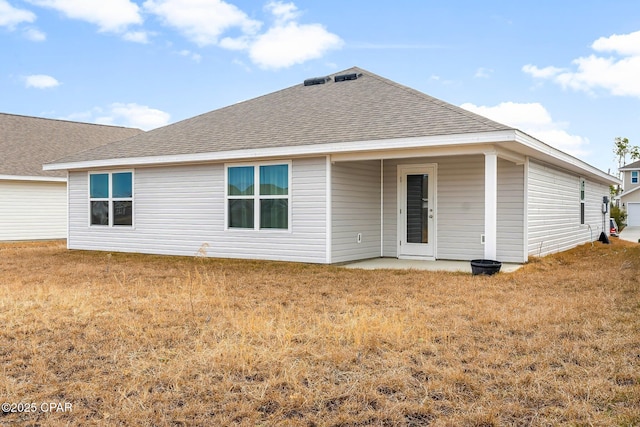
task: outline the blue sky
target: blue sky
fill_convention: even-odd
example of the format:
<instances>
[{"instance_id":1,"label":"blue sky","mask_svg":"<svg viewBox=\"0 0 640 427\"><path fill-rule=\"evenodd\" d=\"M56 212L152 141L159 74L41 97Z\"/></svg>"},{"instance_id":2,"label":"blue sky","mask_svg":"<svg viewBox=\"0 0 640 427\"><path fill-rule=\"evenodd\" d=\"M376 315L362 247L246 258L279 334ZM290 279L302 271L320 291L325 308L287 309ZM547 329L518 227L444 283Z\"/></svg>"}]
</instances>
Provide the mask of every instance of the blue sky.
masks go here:
<instances>
[{"instance_id":1,"label":"blue sky","mask_svg":"<svg viewBox=\"0 0 640 427\"><path fill-rule=\"evenodd\" d=\"M446 101L477 112L527 132L605 171L617 168L612 151L614 137L628 137L633 145L640 145L640 0L434 1L365 1L131 0L0 0L0 112L137 127L147 130L300 83L307 77L320 76L357 66Z\"/></svg>"}]
</instances>

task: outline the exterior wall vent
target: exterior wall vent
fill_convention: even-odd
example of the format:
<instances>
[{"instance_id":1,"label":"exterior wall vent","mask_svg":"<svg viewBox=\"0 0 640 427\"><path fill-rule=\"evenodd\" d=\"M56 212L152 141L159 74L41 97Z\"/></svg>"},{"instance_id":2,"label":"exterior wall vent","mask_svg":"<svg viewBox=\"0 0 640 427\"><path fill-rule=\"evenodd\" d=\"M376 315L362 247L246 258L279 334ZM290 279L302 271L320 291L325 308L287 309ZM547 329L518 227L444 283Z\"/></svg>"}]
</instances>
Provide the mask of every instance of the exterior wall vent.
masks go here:
<instances>
[{"instance_id":1,"label":"exterior wall vent","mask_svg":"<svg viewBox=\"0 0 640 427\"><path fill-rule=\"evenodd\" d=\"M327 82L331 80L331 78L329 77L315 77L317 78L312 78L304 80L304 86L309 86L321 84L325 84Z\"/></svg>"},{"instance_id":2,"label":"exterior wall vent","mask_svg":"<svg viewBox=\"0 0 640 427\"><path fill-rule=\"evenodd\" d=\"M363 75L361 74L363 73L349 73L351 74L336 75L334 79L336 83L337 82L340 82L350 80L355 80Z\"/></svg>"}]
</instances>

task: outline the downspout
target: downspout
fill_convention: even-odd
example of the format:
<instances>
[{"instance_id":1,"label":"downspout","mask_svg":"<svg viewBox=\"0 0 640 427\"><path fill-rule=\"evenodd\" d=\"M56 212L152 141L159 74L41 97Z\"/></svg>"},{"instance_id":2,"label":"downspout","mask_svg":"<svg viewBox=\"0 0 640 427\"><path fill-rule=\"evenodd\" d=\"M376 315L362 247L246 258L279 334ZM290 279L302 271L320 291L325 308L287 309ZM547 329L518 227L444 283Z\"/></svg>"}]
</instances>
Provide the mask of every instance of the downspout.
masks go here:
<instances>
[{"instance_id":1,"label":"downspout","mask_svg":"<svg viewBox=\"0 0 640 427\"><path fill-rule=\"evenodd\" d=\"M70 172L68 169L66 172L66 197L67 201L66 206L66 243L67 249L70 249L70 213L71 215L70 208L71 203L70 196L71 195L70 188Z\"/></svg>"},{"instance_id":2,"label":"downspout","mask_svg":"<svg viewBox=\"0 0 640 427\"><path fill-rule=\"evenodd\" d=\"M380 254L380 258L384 257L384 161L382 158L380 161L380 222Z\"/></svg>"},{"instance_id":3,"label":"downspout","mask_svg":"<svg viewBox=\"0 0 640 427\"><path fill-rule=\"evenodd\" d=\"M325 195L326 199L325 208L326 212L325 213L326 222L325 227L325 240L326 248L325 252L326 258L325 260L327 264L331 264L332 260L332 177L331 156L327 154L325 162L325 176L326 182Z\"/></svg>"}]
</instances>

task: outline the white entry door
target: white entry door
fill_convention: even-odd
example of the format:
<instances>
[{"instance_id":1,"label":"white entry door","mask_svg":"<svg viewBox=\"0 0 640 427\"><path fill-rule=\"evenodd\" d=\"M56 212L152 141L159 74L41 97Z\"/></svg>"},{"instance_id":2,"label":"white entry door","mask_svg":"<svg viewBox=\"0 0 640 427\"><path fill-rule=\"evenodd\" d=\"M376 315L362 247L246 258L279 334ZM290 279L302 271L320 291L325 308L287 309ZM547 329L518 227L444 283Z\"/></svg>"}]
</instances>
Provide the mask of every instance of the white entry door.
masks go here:
<instances>
[{"instance_id":1,"label":"white entry door","mask_svg":"<svg viewBox=\"0 0 640 427\"><path fill-rule=\"evenodd\" d=\"M414 258L433 259L435 254L436 232L436 164L425 164L421 165L398 165L398 258Z\"/></svg>"}]
</instances>

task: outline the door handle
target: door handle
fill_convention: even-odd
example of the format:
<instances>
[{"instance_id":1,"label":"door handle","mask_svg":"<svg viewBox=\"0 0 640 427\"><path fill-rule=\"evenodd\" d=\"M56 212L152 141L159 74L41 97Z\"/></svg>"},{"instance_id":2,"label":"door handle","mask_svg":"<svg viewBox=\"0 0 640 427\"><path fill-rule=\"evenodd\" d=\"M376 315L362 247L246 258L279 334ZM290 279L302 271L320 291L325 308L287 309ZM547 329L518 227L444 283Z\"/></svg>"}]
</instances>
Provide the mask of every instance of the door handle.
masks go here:
<instances>
[{"instance_id":1,"label":"door handle","mask_svg":"<svg viewBox=\"0 0 640 427\"><path fill-rule=\"evenodd\" d=\"M429 218L433 218L433 215L429 215Z\"/></svg>"}]
</instances>

